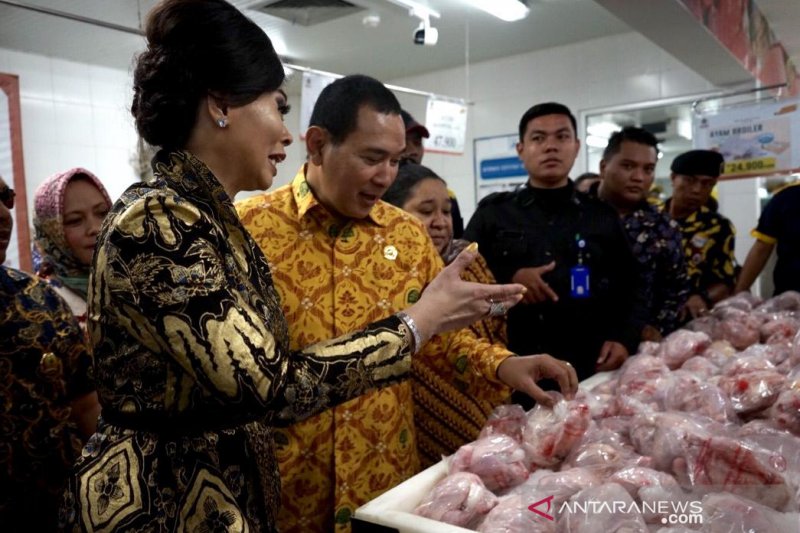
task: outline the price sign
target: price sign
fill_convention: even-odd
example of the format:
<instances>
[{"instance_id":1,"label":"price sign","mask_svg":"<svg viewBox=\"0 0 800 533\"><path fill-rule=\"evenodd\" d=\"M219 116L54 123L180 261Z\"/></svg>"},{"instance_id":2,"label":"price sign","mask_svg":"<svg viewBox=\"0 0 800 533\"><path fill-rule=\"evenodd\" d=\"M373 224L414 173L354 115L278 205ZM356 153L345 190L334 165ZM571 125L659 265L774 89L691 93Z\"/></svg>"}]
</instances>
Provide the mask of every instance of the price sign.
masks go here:
<instances>
[{"instance_id":1,"label":"price sign","mask_svg":"<svg viewBox=\"0 0 800 533\"><path fill-rule=\"evenodd\" d=\"M467 106L462 102L431 97L428 101L425 124L430 133L430 137L424 140L425 151L453 154L463 154L466 134Z\"/></svg>"},{"instance_id":2,"label":"price sign","mask_svg":"<svg viewBox=\"0 0 800 533\"><path fill-rule=\"evenodd\" d=\"M694 147L718 151L722 155L725 161L722 178L737 178L768 175L796 171L800 166L800 108L798 101L780 101L749 106L726 109L697 117L694 122Z\"/></svg>"}]
</instances>

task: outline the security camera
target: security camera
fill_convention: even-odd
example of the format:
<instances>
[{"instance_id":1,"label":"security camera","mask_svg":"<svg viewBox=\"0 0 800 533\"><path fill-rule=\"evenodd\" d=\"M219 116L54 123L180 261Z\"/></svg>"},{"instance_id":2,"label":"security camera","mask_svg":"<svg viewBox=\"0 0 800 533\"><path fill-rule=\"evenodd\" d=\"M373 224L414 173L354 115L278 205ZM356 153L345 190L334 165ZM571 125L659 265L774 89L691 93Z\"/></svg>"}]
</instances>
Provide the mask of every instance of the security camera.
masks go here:
<instances>
[{"instance_id":1,"label":"security camera","mask_svg":"<svg viewBox=\"0 0 800 533\"><path fill-rule=\"evenodd\" d=\"M413 32L413 40L414 44L418 45L433 46L437 44L438 40L438 29L431 26L429 20L423 19L418 28Z\"/></svg>"}]
</instances>

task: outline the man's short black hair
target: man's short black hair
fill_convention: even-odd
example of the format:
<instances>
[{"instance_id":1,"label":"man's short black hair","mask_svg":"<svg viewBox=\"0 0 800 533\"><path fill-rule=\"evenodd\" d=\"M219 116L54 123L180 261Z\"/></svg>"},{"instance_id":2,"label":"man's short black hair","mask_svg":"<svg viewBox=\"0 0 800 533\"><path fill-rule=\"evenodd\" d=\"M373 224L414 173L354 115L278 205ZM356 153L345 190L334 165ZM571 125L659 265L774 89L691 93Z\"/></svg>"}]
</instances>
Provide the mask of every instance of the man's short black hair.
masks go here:
<instances>
[{"instance_id":1,"label":"man's short black hair","mask_svg":"<svg viewBox=\"0 0 800 533\"><path fill-rule=\"evenodd\" d=\"M613 133L609 139L608 143L603 153L602 159L605 161L609 160L620 151L622 143L626 141L653 147L657 156L659 152L658 145L658 141L653 134L641 128L632 126L626 126L621 130Z\"/></svg>"},{"instance_id":2,"label":"man's short black hair","mask_svg":"<svg viewBox=\"0 0 800 533\"><path fill-rule=\"evenodd\" d=\"M564 115L569 118L576 136L577 136L577 123L574 116L568 107L562 104L553 102L548 102L535 105L527 110L520 120L519 127L519 137L520 141L524 141L524 136L529 122L539 117L549 115Z\"/></svg>"},{"instance_id":3,"label":"man's short black hair","mask_svg":"<svg viewBox=\"0 0 800 533\"><path fill-rule=\"evenodd\" d=\"M400 115L401 107L395 95L379 81L368 76L356 74L343 77L333 82L322 90L316 102L310 119L309 126L318 126L324 128L330 133L332 142L336 145L342 143L350 133L356 130L359 109L363 106L368 106L379 113Z\"/></svg>"}]
</instances>

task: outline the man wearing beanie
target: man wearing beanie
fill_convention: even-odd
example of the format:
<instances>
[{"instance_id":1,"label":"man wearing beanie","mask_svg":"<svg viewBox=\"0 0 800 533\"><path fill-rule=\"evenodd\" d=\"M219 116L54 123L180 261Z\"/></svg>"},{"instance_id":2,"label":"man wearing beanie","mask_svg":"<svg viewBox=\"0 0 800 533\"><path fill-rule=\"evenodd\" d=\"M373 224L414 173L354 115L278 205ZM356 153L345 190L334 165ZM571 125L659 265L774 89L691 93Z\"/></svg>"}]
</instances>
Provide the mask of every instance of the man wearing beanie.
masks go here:
<instances>
[{"instance_id":1,"label":"man wearing beanie","mask_svg":"<svg viewBox=\"0 0 800 533\"><path fill-rule=\"evenodd\" d=\"M680 226L691 289L686 305L686 319L702 315L716 303L730 295L734 289L736 264L734 255L735 229L732 223L725 217L707 207L707 203L724 165L722 154L708 150L691 150L676 157L671 164L671 178L674 195L665 202L664 209Z\"/></svg>"}]
</instances>

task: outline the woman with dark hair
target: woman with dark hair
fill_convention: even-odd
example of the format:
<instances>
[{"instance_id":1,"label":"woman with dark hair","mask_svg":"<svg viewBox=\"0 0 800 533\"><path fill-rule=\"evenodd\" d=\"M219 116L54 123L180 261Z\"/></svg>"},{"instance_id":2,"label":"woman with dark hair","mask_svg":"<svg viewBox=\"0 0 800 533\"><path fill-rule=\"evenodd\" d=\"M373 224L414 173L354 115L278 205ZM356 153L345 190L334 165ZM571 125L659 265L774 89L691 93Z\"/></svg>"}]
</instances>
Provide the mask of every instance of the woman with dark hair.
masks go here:
<instances>
[{"instance_id":1,"label":"woman with dark hair","mask_svg":"<svg viewBox=\"0 0 800 533\"><path fill-rule=\"evenodd\" d=\"M38 276L49 281L57 292L69 305L81 325L85 328L87 307L86 301L89 273L97 236L102 222L110 209L112 203L104 186L94 174L83 168L73 168L49 177L37 188L34 199L35 216L33 222L35 230L35 246L40 260L37 269Z\"/></svg>"},{"instance_id":2,"label":"woman with dark hair","mask_svg":"<svg viewBox=\"0 0 800 533\"><path fill-rule=\"evenodd\" d=\"M286 324L266 259L242 225L231 202L238 191L269 188L291 138L282 120L289 107L282 89L283 68L266 34L224 0L166 0L151 10L146 25L147 49L139 58L134 75L133 113L139 133L146 141L162 148L153 161L155 181L131 186L114 205L99 234L89 289L89 326L95 358L95 377L103 411L100 425L77 462L63 508L64 527L74 530L272 531L280 487L269 426L290 423L374 388L395 382L408 372L412 353L436 332L464 326L490 310L490 299L511 306L521 298L521 286L482 286L461 281L458 274L475 255L466 252L434 281L415 305L355 332L290 353Z\"/></svg>"},{"instance_id":3,"label":"woman with dark hair","mask_svg":"<svg viewBox=\"0 0 800 533\"><path fill-rule=\"evenodd\" d=\"M445 358L420 358L414 359L412 366L412 387L415 410L414 419L422 464L426 467L453 453L462 445L475 439L494 408L508 400L511 392L507 387L499 387L460 371ZM451 201L446 182L428 167L409 162L402 162L397 177L382 199L412 214L423 223L445 264L449 265L468 245L468 241L453 238L453 225L451 215ZM505 315L485 317L469 326L473 333L491 342L505 345L507 341ZM483 257L479 255L461 274L463 280L491 284L497 283ZM446 353L445 347L441 347L441 352Z\"/></svg>"},{"instance_id":4,"label":"woman with dark hair","mask_svg":"<svg viewBox=\"0 0 800 533\"><path fill-rule=\"evenodd\" d=\"M83 168L74 168L48 177L37 189L34 198L35 251L40 259L36 274L48 282L56 293L66 302L86 336L87 292L90 267L98 233L102 222L111 207L111 201L104 186L94 174ZM83 440L95 432L100 409L96 392L90 392L73 401L72 416L78 424Z\"/></svg>"}]
</instances>

